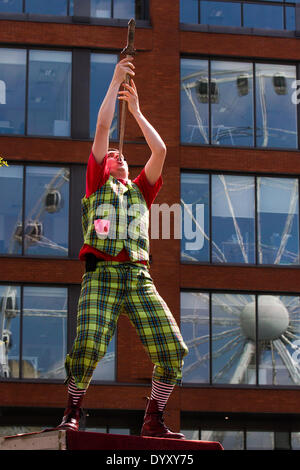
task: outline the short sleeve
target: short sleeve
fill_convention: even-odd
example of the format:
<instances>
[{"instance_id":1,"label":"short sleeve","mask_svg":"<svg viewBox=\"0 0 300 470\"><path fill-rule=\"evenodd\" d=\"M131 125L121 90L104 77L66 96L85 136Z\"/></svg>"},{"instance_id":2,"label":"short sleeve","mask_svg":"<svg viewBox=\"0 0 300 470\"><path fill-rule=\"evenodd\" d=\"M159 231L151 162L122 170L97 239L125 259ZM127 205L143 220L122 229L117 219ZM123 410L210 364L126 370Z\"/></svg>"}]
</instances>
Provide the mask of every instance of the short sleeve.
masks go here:
<instances>
[{"instance_id":1,"label":"short sleeve","mask_svg":"<svg viewBox=\"0 0 300 470\"><path fill-rule=\"evenodd\" d=\"M109 170L107 164L107 154L104 158L100 165L96 160L92 152L91 153L88 162L86 174L86 197L88 197L95 192L102 186L105 184L109 177Z\"/></svg>"},{"instance_id":2,"label":"short sleeve","mask_svg":"<svg viewBox=\"0 0 300 470\"><path fill-rule=\"evenodd\" d=\"M149 209L154 201L163 184L162 176L160 176L154 185L151 185L148 180L146 176L145 169L142 170L142 171L133 181L139 188L143 195Z\"/></svg>"}]
</instances>

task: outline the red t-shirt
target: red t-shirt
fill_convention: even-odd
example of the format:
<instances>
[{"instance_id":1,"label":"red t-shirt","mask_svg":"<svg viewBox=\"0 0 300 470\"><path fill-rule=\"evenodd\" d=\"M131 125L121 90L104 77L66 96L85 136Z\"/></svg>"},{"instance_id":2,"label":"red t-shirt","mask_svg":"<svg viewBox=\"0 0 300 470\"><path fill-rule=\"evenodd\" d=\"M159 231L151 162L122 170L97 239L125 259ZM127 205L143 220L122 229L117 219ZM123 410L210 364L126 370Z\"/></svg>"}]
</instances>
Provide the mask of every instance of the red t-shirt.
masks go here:
<instances>
[{"instance_id":1,"label":"red t-shirt","mask_svg":"<svg viewBox=\"0 0 300 470\"><path fill-rule=\"evenodd\" d=\"M91 153L88 162L86 176L86 197L89 197L106 183L110 175L107 163L107 154L101 164L98 164L94 157L93 153ZM162 185L162 177L160 176L156 183L152 186L148 181L144 168L141 172L132 182L137 185L143 195L149 209L154 201ZM89 245L84 244L79 253L79 259L83 261L85 260L85 256L88 252L94 254L97 258L109 261L127 262L131 260L125 248L115 257L112 256L100 251ZM124 185L127 182L120 180ZM141 261L144 265L148 262Z\"/></svg>"}]
</instances>

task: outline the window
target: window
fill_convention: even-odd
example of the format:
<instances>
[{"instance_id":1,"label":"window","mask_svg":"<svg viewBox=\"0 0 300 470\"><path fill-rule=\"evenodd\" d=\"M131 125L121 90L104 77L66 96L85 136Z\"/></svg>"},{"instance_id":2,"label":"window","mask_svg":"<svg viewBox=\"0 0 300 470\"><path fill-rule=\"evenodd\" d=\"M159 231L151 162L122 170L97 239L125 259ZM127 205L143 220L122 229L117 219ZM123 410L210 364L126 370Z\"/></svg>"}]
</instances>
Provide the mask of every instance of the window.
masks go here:
<instances>
[{"instance_id":1,"label":"window","mask_svg":"<svg viewBox=\"0 0 300 470\"><path fill-rule=\"evenodd\" d=\"M111 18L128 19L136 17L136 7L138 8L139 4L143 2L136 0L138 1L132 0L91 0L91 17L106 18Z\"/></svg>"},{"instance_id":2,"label":"window","mask_svg":"<svg viewBox=\"0 0 300 470\"><path fill-rule=\"evenodd\" d=\"M297 128L296 107L292 101L292 83L296 78L295 66L291 66L268 64L256 64L255 68L256 82L256 131L256 146L261 147L297 148Z\"/></svg>"},{"instance_id":3,"label":"window","mask_svg":"<svg viewBox=\"0 0 300 470\"><path fill-rule=\"evenodd\" d=\"M200 16L202 24L207 24L227 26L241 26L241 7L239 3L227 2L209 1L201 0L200 7Z\"/></svg>"},{"instance_id":4,"label":"window","mask_svg":"<svg viewBox=\"0 0 300 470\"><path fill-rule=\"evenodd\" d=\"M91 383L104 380L107 381L112 381L116 380L116 374L115 367L116 361L115 357L116 353L116 336L113 336L108 346L107 351L105 355L97 365L94 371Z\"/></svg>"},{"instance_id":5,"label":"window","mask_svg":"<svg viewBox=\"0 0 300 470\"><path fill-rule=\"evenodd\" d=\"M196 263L206 262L217 263L275 265L299 265L299 185L298 178L272 177L219 174L188 173L183 172L181 176L182 231L181 246L181 261Z\"/></svg>"},{"instance_id":6,"label":"window","mask_svg":"<svg viewBox=\"0 0 300 470\"><path fill-rule=\"evenodd\" d=\"M203 383L241 385L240 384L281 386L300 385L299 359L300 349L300 331L299 327L300 309L300 297L296 295L258 294L239 292L193 292L181 292L181 330L185 341L190 351L185 360L183 371L183 383Z\"/></svg>"},{"instance_id":7,"label":"window","mask_svg":"<svg viewBox=\"0 0 300 470\"><path fill-rule=\"evenodd\" d=\"M34 15L57 16L73 16L76 12L78 7L84 16L95 18L105 18L128 19L133 18L138 19L145 19L145 11L147 4L147 0L89 0L85 2L81 2L81 0L52 0L50 3L45 0L0 0L0 13L25 14Z\"/></svg>"},{"instance_id":8,"label":"window","mask_svg":"<svg viewBox=\"0 0 300 470\"><path fill-rule=\"evenodd\" d=\"M200 432L201 436L201 439L215 441L220 442L224 449L225 450L244 450L244 435L243 431L229 430L204 430ZM261 433L255 434L257 433L253 433L258 437Z\"/></svg>"},{"instance_id":9,"label":"window","mask_svg":"<svg viewBox=\"0 0 300 470\"><path fill-rule=\"evenodd\" d=\"M185 23L211 25L239 27L257 28L279 30L295 30L295 6L296 2L288 2L284 0L275 0L273 4L269 4L257 1L256 3L244 1L238 2L223 1L191 0L180 0L180 22Z\"/></svg>"},{"instance_id":10,"label":"window","mask_svg":"<svg viewBox=\"0 0 300 470\"><path fill-rule=\"evenodd\" d=\"M275 447L274 438L275 437L273 432L263 431L257 432L259 431L247 431L246 434L246 446L247 450L274 450Z\"/></svg>"},{"instance_id":11,"label":"window","mask_svg":"<svg viewBox=\"0 0 300 470\"><path fill-rule=\"evenodd\" d=\"M64 167L8 165L10 166L1 168L0 183L0 254L10 254L62 256L68 256L69 225L69 192L70 170Z\"/></svg>"},{"instance_id":12,"label":"window","mask_svg":"<svg viewBox=\"0 0 300 470\"><path fill-rule=\"evenodd\" d=\"M299 264L299 228L298 197L299 187L297 179L270 178L262 177L257 178L258 210L258 253L259 263L264 264Z\"/></svg>"},{"instance_id":13,"label":"window","mask_svg":"<svg viewBox=\"0 0 300 470\"><path fill-rule=\"evenodd\" d=\"M252 63L247 62L193 59L182 58L181 63L181 143L197 145L212 145L294 149L298 148L297 137L297 108L292 98L294 90L292 85L296 79L296 65Z\"/></svg>"},{"instance_id":14,"label":"window","mask_svg":"<svg viewBox=\"0 0 300 470\"><path fill-rule=\"evenodd\" d=\"M64 364L66 355L71 345L66 343L69 336L67 329L70 324L68 320L68 311L73 309L68 304L68 298L78 293L70 287L7 285L0 285L0 313L1 317L0 340L0 380L15 379L60 380L65 380L65 371ZM115 380L115 341L113 337L106 355L97 367L93 377L93 381L106 380Z\"/></svg>"},{"instance_id":15,"label":"window","mask_svg":"<svg viewBox=\"0 0 300 470\"><path fill-rule=\"evenodd\" d=\"M191 427L182 431L188 439L202 440L207 441L217 441L223 446L224 450L232 450L236 451L243 450L299 450L298 444L299 433L295 432L290 432L290 424L287 417L285 424L281 426L283 430L278 431L276 425L276 416L270 416L269 423L261 417L252 414L252 420L256 425L249 418L249 423L247 423L247 417L243 416L236 420L231 416L225 416L225 424L223 419L223 423L221 417L219 425L215 423L211 423L211 427L204 425L203 428Z\"/></svg>"},{"instance_id":16,"label":"window","mask_svg":"<svg viewBox=\"0 0 300 470\"><path fill-rule=\"evenodd\" d=\"M0 0L0 12L5 13L29 13L43 15L61 15L65 16L72 13L73 9L73 0L51 0L51 2L36 0Z\"/></svg>"},{"instance_id":17,"label":"window","mask_svg":"<svg viewBox=\"0 0 300 470\"><path fill-rule=\"evenodd\" d=\"M91 53L90 72L90 137L93 138L95 134L99 105L103 100L113 75L115 66L118 60L118 56L115 54L111 54ZM115 113L110 132L110 139L117 139L118 133L118 107L116 103Z\"/></svg>"},{"instance_id":18,"label":"window","mask_svg":"<svg viewBox=\"0 0 300 470\"><path fill-rule=\"evenodd\" d=\"M11 135L43 136L60 138L87 139L94 137L99 107L104 98L114 72L115 66L118 60L118 54L100 53L91 53L87 50L78 51L32 50L0 48L0 134ZM118 140L118 104L116 104L115 114L111 127L110 140ZM82 69L83 65L86 72L86 78L82 79Z\"/></svg>"},{"instance_id":19,"label":"window","mask_svg":"<svg viewBox=\"0 0 300 470\"><path fill-rule=\"evenodd\" d=\"M203 174L182 173L181 178L181 199L183 216L182 223L181 254L182 261L208 261L210 256L209 236L210 230L210 218L209 214L210 200L210 186L209 175Z\"/></svg>"},{"instance_id":20,"label":"window","mask_svg":"<svg viewBox=\"0 0 300 470\"><path fill-rule=\"evenodd\" d=\"M1 48L0 51L0 134L24 134L25 130L25 107L26 85L26 51L22 50L5 48Z\"/></svg>"},{"instance_id":21,"label":"window","mask_svg":"<svg viewBox=\"0 0 300 470\"><path fill-rule=\"evenodd\" d=\"M28 53L24 50L0 48L0 134L18 134L52 136L70 136L71 102L71 72L72 56L71 52L61 51L32 50ZM26 82L27 68L28 66L28 79Z\"/></svg>"},{"instance_id":22,"label":"window","mask_svg":"<svg viewBox=\"0 0 300 470\"><path fill-rule=\"evenodd\" d=\"M209 383L210 379L210 363L209 340L210 335L209 326L209 302L207 302L207 296L195 293L181 292L181 332L184 339L189 348L189 352L184 361L183 378L183 383L191 382L196 383Z\"/></svg>"},{"instance_id":23,"label":"window","mask_svg":"<svg viewBox=\"0 0 300 470\"><path fill-rule=\"evenodd\" d=\"M71 91L71 69L72 57L71 52L47 51L43 51L31 50L29 54L28 102L27 125L27 135L63 136L70 136Z\"/></svg>"},{"instance_id":24,"label":"window","mask_svg":"<svg viewBox=\"0 0 300 470\"><path fill-rule=\"evenodd\" d=\"M246 263L255 263L255 197L254 178L246 176L237 177L228 175L212 175L212 238L214 242L212 248L212 262L227 262Z\"/></svg>"},{"instance_id":25,"label":"window","mask_svg":"<svg viewBox=\"0 0 300 470\"><path fill-rule=\"evenodd\" d=\"M1 342L3 350L1 351L2 365L1 378L24 378L57 379L64 378L64 360L67 349L67 288L35 287L5 286L1 285L0 289L2 321L5 326L2 332Z\"/></svg>"},{"instance_id":26,"label":"window","mask_svg":"<svg viewBox=\"0 0 300 470\"><path fill-rule=\"evenodd\" d=\"M32 13L44 15L67 15L68 11L69 3L71 3L67 0L53 0L50 2L42 2L39 0L25 0L25 11L28 13Z\"/></svg>"},{"instance_id":27,"label":"window","mask_svg":"<svg viewBox=\"0 0 300 470\"><path fill-rule=\"evenodd\" d=\"M254 146L253 132L254 126L253 103L253 77L252 64L235 62L212 61L211 64L211 131L211 144L218 145ZM272 102L269 99L268 103Z\"/></svg>"}]
</instances>

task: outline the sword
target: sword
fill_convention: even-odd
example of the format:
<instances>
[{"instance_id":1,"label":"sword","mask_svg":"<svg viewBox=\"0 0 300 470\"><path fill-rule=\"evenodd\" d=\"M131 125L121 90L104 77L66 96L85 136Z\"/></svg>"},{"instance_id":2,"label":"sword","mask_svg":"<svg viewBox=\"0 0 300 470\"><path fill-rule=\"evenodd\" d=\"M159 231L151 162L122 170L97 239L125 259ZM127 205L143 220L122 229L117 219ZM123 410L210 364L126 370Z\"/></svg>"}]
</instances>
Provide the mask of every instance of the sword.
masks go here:
<instances>
[{"instance_id":1,"label":"sword","mask_svg":"<svg viewBox=\"0 0 300 470\"><path fill-rule=\"evenodd\" d=\"M133 56L135 55L136 51L134 47L135 27L135 20L131 18L128 24L127 46L123 49L121 53L126 53L126 57ZM120 124L119 150L119 161L121 158L123 148L125 128L125 124L127 105L126 101L123 101L122 104ZM129 83L130 78L129 74L126 74L125 83Z\"/></svg>"}]
</instances>

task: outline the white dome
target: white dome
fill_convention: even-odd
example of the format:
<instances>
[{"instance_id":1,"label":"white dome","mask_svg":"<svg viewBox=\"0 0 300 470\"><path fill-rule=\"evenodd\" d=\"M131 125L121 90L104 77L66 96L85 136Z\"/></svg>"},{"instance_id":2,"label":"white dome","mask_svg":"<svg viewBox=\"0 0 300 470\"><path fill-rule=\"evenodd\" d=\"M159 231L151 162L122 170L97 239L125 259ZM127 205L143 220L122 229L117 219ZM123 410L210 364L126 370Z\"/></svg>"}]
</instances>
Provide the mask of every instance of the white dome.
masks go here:
<instances>
[{"instance_id":1,"label":"white dome","mask_svg":"<svg viewBox=\"0 0 300 470\"><path fill-rule=\"evenodd\" d=\"M289 324L289 315L287 309L278 297L268 295L258 296L258 330L259 340L272 340L277 338L284 333ZM240 319L243 332L247 338L254 340L256 336L255 315L255 302L251 302L244 307Z\"/></svg>"}]
</instances>

